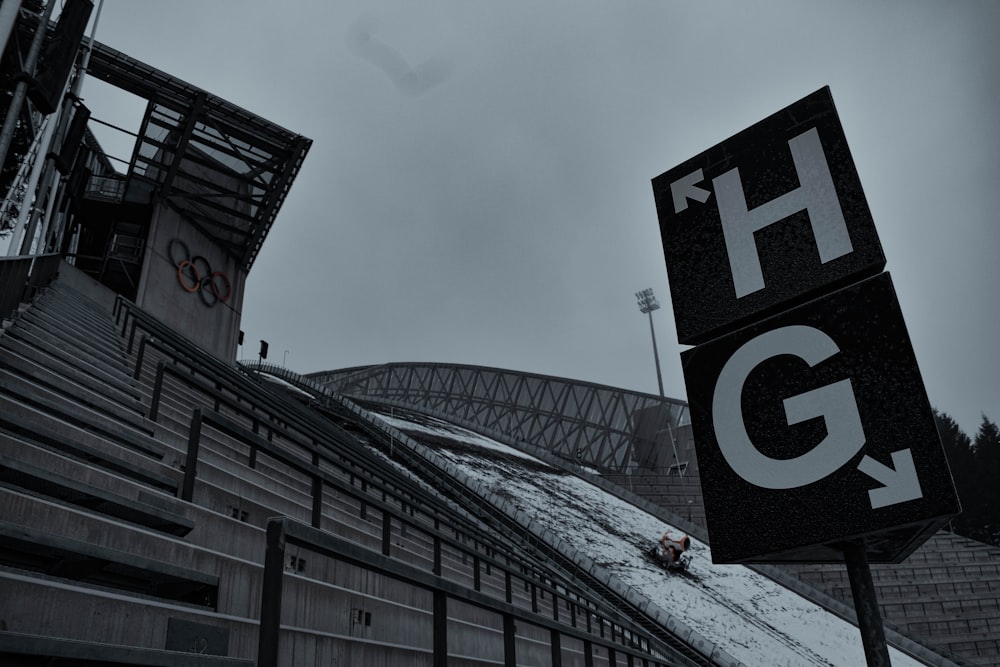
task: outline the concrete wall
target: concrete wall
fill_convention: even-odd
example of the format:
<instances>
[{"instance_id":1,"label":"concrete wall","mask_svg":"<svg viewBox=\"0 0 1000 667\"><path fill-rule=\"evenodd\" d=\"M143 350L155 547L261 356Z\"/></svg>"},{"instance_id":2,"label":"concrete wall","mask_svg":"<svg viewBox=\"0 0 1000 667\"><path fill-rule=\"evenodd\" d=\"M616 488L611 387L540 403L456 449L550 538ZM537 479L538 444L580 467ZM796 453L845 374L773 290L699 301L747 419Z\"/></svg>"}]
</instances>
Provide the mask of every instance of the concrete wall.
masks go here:
<instances>
[{"instance_id":1,"label":"concrete wall","mask_svg":"<svg viewBox=\"0 0 1000 667\"><path fill-rule=\"evenodd\" d=\"M141 281L137 292L136 303L203 349L228 362L235 359L239 333L246 273L237 261L225 253L221 247L164 204L160 204L154 207ZM217 300L208 292L187 291L184 285L193 286L191 281L184 282L178 272L178 263L197 256L205 257L213 272L222 272L230 280L231 294L227 301ZM184 246L191 256L182 258ZM176 240L184 244L172 243Z\"/></svg>"},{"instance_id":2,"label":"concrete wall","mask_svg":"<svg viewBox=\"0 0 1000 667\"><path fill-rule=\"evenodd\" d=\"M60 265L59 272L59 281L67 285L108 308L113 306L116 295L105 286L92 277L81 271L64 260Z\"/></svg>"}]
</instances>

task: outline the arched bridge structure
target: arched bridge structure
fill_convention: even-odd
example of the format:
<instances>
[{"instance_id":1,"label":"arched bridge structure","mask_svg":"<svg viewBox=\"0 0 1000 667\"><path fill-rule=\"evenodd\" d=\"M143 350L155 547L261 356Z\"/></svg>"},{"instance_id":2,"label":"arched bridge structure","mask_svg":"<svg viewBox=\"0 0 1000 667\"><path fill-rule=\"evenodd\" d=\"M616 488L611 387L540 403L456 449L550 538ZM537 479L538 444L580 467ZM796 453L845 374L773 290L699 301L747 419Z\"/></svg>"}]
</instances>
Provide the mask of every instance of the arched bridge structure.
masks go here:
<instances>
[{"instance_id":1,"label":"arched bridge structure","mask_svg":"<svg viewBox=\"0 0 1000 667\"><path fill-rule=\"evenodd\" d=\"M638 468L655 468L676 457L675 431L688 423L687 405L683 401L581 381L487 367L434 363L394 363L312 373L302 376L328 392L363 402L403 407L439 416L510 442L526 443L561 458L608 472L630 472Z\"/></svg>"}]
</instances>

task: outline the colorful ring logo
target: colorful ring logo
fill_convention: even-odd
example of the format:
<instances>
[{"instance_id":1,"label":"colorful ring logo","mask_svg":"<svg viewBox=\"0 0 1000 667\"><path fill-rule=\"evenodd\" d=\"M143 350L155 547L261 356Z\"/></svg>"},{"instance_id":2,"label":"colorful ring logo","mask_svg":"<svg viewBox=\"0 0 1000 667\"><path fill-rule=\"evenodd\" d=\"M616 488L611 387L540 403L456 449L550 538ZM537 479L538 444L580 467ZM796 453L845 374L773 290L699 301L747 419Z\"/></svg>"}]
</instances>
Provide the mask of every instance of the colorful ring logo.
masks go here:
<instances>
[{"instance_id":1,"label":"colorful ring logo","mask_svg":"<svg viewBox=\"0 0 1000 667\"><path fill-rule=\"evenodd\" d=\"M219 302L227 302L232 294L232 285L227 275L219 271L214 271L206 258L200 255L192 257L186 244L179 239L173 239L167 247L171 262L177 266L177 274L180 285L187 292L192 293L197 292L205 305L212 307Z\"/></svg>"}]
</instances>

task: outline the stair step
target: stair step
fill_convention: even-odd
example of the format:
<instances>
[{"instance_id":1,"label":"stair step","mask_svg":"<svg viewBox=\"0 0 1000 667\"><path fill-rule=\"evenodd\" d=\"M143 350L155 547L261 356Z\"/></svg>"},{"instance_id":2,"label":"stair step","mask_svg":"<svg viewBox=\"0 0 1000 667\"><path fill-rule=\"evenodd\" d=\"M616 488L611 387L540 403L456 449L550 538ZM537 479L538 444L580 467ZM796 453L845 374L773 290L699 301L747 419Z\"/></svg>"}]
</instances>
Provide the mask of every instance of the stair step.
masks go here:
<instances>
[{"instance_id":1,"label":"stair step","mask_svg":"<svg viewBox=\"0 0 1000 667\"><path fill-rule=\"evenodd\" d=\"M120 377L114 377L94 367L83 364L81 360L68 360L51 355L45 349L32 346L13 336L8 336L0 339L0 346L6 349L8 353L0 361L3 365L25 377L33 379L54 389L68 388L74 397L79 399L76 389L69 385L75 384L138 415L145 415L145 406L140 402L138 391L130 384Z\"/></svg>"},{"instance_id":2,"label":"stair step","mask_svg":"<svg viewBox=\"0 0 1000 667\"><path fill-rule=\"evenodd\" d=\"M146 451L162 458L163 447L152 438L155 426L137 411L128 409L95 393L79 388L75 391L62 391L38 384L9 372L0 372L0 395L10 396L57 416L64 420L107 435L117 441ZM5 355L0 360L0 367L12 366L12 357Z\"/></svg>"},{"instance_id":3,"label":"stair step","mask_svg":"<svg viewBox=\"0 0 1000 667\"><path fill-rule=\"evenodd\" d=\"M128 522L173 535L184 536L193 529L195 524L177 512L121 496L117 494L82 483L54 472L48 471L0 454L0 484Z\"/></svg>"},{"instance_id":4,"label":"stair step","mask_svg":"<svg viewBox=\"0 0 1000 667\"><path fill-rule=\"evenodd\" d=\"M119 664L132 666L139 665L150 667L254 667L254 661L229 657L135 647L3 631L0 635L0 657L4 663L35 665L39 666L66 659L88 662L74 664L84 665L92 661L96 665ZM40 659L27 662L21 658L27 657Z\"/></svg>"}]
</instances>

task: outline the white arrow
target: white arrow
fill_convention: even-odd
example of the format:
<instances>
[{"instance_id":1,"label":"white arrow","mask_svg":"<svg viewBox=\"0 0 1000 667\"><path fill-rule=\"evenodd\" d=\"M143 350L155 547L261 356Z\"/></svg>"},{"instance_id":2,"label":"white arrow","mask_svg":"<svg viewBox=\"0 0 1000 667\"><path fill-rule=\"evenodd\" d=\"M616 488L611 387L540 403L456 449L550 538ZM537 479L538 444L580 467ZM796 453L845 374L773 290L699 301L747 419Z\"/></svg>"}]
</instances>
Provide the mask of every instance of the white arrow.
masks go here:
<instances>
[{"instance_id":1,"label":"white arrow","mask_svg":"<svg viewBox=\"0 0 1000 667\"><path fill-rule=\"evenodd\" d=\"M699 168L686 176L671 183L671 190L675 213L679 213L688 207L687 199L692 199L704 204L711 194L711 191L698 187L696 184L704 181L703 170Z\"/></svg>"},{"instance_id":2,"label":"white arrow","mask_svg":"<svg viewBox=\"0 0 1000 667\"><path fill-rule=\"evenodd\" d=\"M879 508L921 498L922 494L910 448L891 453L893 468L886 466L867 455L862 458L857 469L885 486L869 490L870 501L873 509Z\"/></svg>"}]
</instances>

